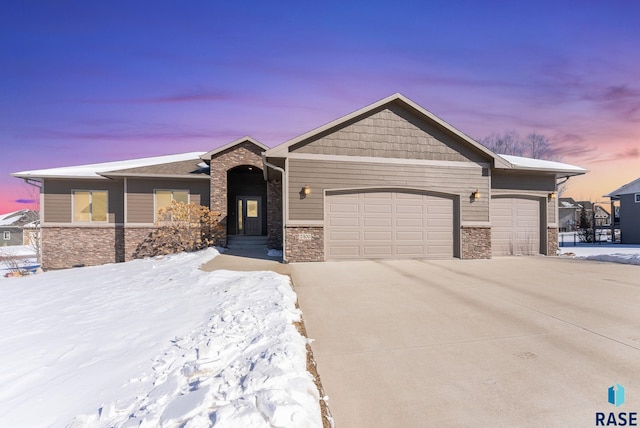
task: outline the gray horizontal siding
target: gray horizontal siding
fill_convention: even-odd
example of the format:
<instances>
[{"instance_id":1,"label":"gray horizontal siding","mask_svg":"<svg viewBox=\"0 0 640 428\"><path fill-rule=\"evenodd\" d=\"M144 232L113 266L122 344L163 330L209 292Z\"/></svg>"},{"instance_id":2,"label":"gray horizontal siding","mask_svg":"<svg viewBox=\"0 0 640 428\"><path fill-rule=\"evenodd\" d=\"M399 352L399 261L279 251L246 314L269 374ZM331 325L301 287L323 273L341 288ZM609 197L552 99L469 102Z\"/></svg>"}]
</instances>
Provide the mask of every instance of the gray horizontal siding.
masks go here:
<instances>
[{"instance_id":1,"label":"gray horizontal siding","mask_svg":"<svg viewBox=\"0 0 640 428\"><path fill-rule=\"evenodd\" d=\"M176 180L160 179L127 179L127 223L154 223L154 189L188 190L190 194L190 201L194 203L208 206L209 200L210 185L209 181Z\"/></svg>"},{"instance_id":2,"label":"gray horizontal siding","mask_svg":"<svg viewBox=\"0 0 640 428\"><path fill-rule=\"evenodd\" d=\"M461 196L461 221L489 221L488 203L489 177L483 176L481 168L448 167L415 165L397 165L373 163L338 162L294 159L289 159L289 219L296 220L322 221L324 217L323 190L354 188L387 187L408 188L452 194ZM471 202L470 194L477 189L482 195L479 200ZM300 193L305 184L311 188L311 193L303 198Z\"/></svg>"},{"instance_id":3,"label":"gray horizontal siding","mask_svg":"<svg viewBox=\"0 0 640 428\"><path fill-rule=\"evenodd\" d=\"M621 240L622 244L640 244L640 203L635 202L635 194L620 195L620 218Z\"/></svg>"},{"instance_id":4,"label":"gray horizontal siding","mask_svg":"<svg viewBox=\"0 0 640 428\"><path fill-rule=\"evenodd\" d=\"M555 190L556 180L554 175L549 175L525 173L520 173L514 172L506 173L494 170L492 173L491 189L531 191L538 191L551 192Z\"/></svg>"},{"instance_id":5,"label":"gray horizontal siding","mask_svg":"<svg viewBox=\"0 0 640 428\"><path fill-rule=\"evenodd\" d=\"M77 190L104 190L108 191L108 223L122 223L124 219L124 209L123 180L91 180L45 179L42 190L44 199L44 222L53 223L72 223L72 191Z\"/></svg>"},{"instance_id":6,"label":"gray horizontal siding","mask_svg":"<svg viewBox=\"0 0 640 428\"><path fill-rule=\"evenodd\" d=\"M433 160L487 162L487 157L471 147L450 132L430 122L424 120L398 106L393 105L345 124L341 128L328 131L312 139L291 147L290 152L319 154Z\"/></svg>"}]
</instances>

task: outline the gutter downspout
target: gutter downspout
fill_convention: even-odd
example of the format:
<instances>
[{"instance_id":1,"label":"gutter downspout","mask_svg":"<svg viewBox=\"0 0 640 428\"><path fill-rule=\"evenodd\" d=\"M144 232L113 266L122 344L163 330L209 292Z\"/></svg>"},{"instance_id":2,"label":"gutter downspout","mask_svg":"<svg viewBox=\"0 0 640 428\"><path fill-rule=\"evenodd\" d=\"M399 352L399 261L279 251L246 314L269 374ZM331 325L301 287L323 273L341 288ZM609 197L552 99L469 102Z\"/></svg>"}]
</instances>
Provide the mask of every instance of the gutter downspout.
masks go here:
<instances>
[{"instance_id":1,"label":"gutter downspout","mask_svg":"<svg viewBox=\"0 0 640 428\"><path fill-rule=\"evenodd\" d=\"M266 156L264 152L261 155L263 163L265 166L273 169L281 173L282 181L282 229L283 263L288 263L286 255L286 199L288 188L285 171L284 169L270 163L266 160ZM266 168L262 172L266 181L268 176Z\"/></svg>"},{"instance_id":2,"label":"gutter downspout","mask_svg":"<svg viewBox=\"0 0 640 428\"><path fill-rule=\"evenodd\" d=\"M38 216L36 222L36 228L39 229L39 236L36 236L36 239L40 241L37 246L37 261L42 267L42 228L41 228L43 209L44 209L42 189L43 187L43 182L29 178L22 177L23 181L27 184L38 188L39 206Z\"/></svg>"}]
</instances>

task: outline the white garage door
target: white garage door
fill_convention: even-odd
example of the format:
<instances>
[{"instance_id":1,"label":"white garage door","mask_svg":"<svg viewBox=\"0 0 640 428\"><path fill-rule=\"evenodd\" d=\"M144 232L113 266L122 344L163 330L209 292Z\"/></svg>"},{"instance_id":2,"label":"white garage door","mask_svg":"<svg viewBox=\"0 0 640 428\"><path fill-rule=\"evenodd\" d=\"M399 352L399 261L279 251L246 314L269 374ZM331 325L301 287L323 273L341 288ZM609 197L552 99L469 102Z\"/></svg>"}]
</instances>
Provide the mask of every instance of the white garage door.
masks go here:
<instances>
[{"instance_id":1,"label":"white garage door","mask_svg":"<svg viewBox=\"0 0 640 428\"><path fill-rule=\"evenodd\" d=\"M453 258L453 203L452 199L416 193L394 192L376 192L328 194L326 198L326 256L328 260L347 259L401 258Z\"/></svg>"},{"instance_id":2,"label":"white garage door","mask_svg":"<svg viewBox=\"0 0 640 428\"><path fill-rule=\"evenodd\" d=\"M491 222L492 256L527 255L539 254L540 250L540 203L537 199L515 198L491 198Z\"/></svg>"}]
</instances>

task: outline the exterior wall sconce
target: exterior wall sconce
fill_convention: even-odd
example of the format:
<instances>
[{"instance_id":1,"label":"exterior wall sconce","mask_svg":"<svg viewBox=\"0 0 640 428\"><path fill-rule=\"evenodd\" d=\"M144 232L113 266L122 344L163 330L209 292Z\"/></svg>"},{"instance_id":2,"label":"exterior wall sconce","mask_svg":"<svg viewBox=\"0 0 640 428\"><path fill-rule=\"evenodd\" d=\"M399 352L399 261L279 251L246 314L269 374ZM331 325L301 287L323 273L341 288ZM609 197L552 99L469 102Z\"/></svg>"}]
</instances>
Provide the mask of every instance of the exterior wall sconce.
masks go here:
<instances>
[{"instance_id":1,"label":"exterior wall sconce","mask_svg":"<svg viewBox=\"0 0 640 428\"><path fill-rule=\"evenodd\" d=\"M554 191L548 194L549 199L554 200L552 199L556 199L557 195L558 194Z\"/></svg>"},{"instance_id":2,"label":"exterior wall sconce","mask_svg":"<svg viewBox=\"0 0 640 428\"><path fill-rule=\"evenodd\" d=\"M306 196L310 194L311 192L311 190L309 186L307 185L306 184L303 188L303 194Z\"/></svg>"},{"instance_id":3,"label":"exterior wall sconce","mask_svg":"<svg viewBox=\"0 0 640 428\"><path fill-rule=\"evenodd\" d=\"M479 190L475 190L472 194L472 198L473 200L477 200L480 199L480 194Z\"/></svg>"}]
</instances>

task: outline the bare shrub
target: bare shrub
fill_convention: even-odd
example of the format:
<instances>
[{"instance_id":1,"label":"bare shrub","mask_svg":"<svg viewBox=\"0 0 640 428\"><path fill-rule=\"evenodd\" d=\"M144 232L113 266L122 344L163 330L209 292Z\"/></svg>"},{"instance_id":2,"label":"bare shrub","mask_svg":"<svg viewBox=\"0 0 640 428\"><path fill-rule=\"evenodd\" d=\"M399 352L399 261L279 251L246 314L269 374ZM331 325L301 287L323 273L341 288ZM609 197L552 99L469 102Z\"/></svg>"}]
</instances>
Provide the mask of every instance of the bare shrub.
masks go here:
<instances>
[{"instance_id":1,"label":"bare shrub","mask_svg":"<svg viewBox=\"0 0 640 428\"><path fill-rule=\"evenodd\" d=\"M214 239L220 228L219 219L220 213L210 211L207 207L197 204L172 201L170 206L159 211L158 219L155 223L156 229L139 245L134 254L134 258L142 258L175 253L196 251L213 245Z\"/></svg>"},{"instance_id":2,"label":"bare shrub","mask_svg":"<svg viewBox=\"0 0 640 428\"><path fill-rule=\"evenodd\" d=\"M29 259L25 257L13 255L10 253L0 250L0 265L4 265L8 272L4 275L8 277L13 276L21 276L26 275L30 272L27 268Z\"/></svg>"}]
</instances>

